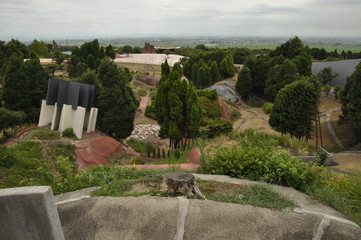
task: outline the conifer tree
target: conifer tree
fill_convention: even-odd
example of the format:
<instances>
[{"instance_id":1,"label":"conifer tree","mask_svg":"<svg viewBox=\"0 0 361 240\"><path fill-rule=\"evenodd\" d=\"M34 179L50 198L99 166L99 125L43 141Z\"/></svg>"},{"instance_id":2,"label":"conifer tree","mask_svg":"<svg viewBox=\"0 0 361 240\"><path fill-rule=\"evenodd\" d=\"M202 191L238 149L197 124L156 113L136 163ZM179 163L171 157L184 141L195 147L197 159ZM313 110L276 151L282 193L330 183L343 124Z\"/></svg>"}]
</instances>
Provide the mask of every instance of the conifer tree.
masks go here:
<instances>
[{"instance_id":1,"label":"conifer tree","mask_svg":"<svg viewBox=\"0 0 361 240\"><path fill-rule=\"evenodd\" d=\"M245 66L244 65L239 73L236 84L236 90L244 100L246 100L248 99L252 89L252 81L249 68Z\"/></svg>"},{"instance_id":2,"label":"conifer tree","mask_svg":"<svg viewBox=\"0 0 361 240\"><path fill-rule=\"evenodd\" d=\"M127 81L120 71L116 64L108 61L104 61L99 68L99 80L102 86L100 90L100 95L98 101L99 110L98 127L104 132L117 139L123 139L130 135L134 127L134 118L137 106L140 104L135 98L132 89L126 85Z\"/></svg>"},{"instance_id":3,"label":"conifer tree","mask_svg":"<svg viewBox=\"0 0 361 240\"><path fill-rule=\"evenodd\" d=\"M211 65L211 78L212 84L213 84L219 81L220 75L219 77L219 72L217 64L214 60Z\"/></svg>"}]
</instances>

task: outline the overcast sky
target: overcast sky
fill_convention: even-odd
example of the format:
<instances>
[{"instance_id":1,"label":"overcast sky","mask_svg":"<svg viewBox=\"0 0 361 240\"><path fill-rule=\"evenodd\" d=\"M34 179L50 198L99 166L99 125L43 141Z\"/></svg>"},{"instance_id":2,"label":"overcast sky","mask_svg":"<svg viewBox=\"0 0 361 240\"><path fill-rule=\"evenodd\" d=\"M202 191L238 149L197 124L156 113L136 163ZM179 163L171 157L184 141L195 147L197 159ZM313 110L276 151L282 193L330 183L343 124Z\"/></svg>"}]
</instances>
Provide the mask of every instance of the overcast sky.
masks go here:
<instances>
[{"instance_id":1,"label":"overcast sky","mask_svg":"<svg viewBox=\"0 0 361 240\"><path fill-rule=\"evenodd\" d=\"M68 37L119 37L133 34L182 35L194 35L263 36L332 36L337 37L358 36L361 32L361 0L222 0L179 0L175 1L167 0L0 0L0 39L7 40L11 38L28 39L48 39Z\"/></svg>"}]
</instances>

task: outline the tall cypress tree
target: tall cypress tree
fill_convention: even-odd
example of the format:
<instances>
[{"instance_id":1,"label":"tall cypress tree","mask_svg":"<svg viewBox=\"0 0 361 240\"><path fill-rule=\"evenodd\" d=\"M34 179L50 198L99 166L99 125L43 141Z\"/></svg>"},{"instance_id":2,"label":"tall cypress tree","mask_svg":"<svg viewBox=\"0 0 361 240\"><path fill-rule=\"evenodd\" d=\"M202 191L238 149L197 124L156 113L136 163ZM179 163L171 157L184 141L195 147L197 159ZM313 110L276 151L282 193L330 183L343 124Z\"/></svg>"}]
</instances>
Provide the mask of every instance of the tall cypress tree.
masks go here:
<instances>
[{"instance_id":1,"label":"tall cypress tree","mask_svg":"<svg viewBox=\"0 0 361 240\"><path fill-rule=\"evenodd\" d=\"M123 139L130 135L134 127L134 118L137 107L139 103L134 96L131 88L126 85L126 80L124 76L120 71L116 64L108 61L103 61L99 69L99 80L102 86L100 90L100 95L98 100L99 112L98 124L100 129L104 132L115 138L119 139L119 138Z\"/></svg>"},{"instance_id":2,"label":"tall cypress tree","mask_svg":"<svg viewBox=\"0 0 361 240\"><path fill-rule=\"evenodd\" d=\"M236 90L241 97L246 100L248 99L252 89L252 81L250 71L251 70L247 67L245 66L244 65L239 73L236 84Z\"/></svg>"}]
</instances>

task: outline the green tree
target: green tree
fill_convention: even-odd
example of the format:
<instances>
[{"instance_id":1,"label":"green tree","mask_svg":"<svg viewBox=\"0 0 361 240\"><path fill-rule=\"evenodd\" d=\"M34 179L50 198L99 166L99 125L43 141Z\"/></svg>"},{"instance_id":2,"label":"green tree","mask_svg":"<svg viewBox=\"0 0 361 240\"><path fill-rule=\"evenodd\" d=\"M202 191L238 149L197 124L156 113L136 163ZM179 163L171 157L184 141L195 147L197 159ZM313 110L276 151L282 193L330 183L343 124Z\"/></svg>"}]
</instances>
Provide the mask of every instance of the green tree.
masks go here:
<instances>
[{"instance_id":1,"label":"green tree","mask_svg":"<svg viewBox=\"0 0 361 240\"><path fill-rule=\"evenodd\" d=\"M132 89L127 86L127 81L115 63L107 61L103 61L99 68L99 80L101 84L100 94L98 100L99 112L98 125L101 130L111 136L118 139L123 139L130 135L134 127L134 117L139 103L134 96Z\"/></svg>"},{"instance_id":2,"label":"green tree","mask_svg":"<svg viewBox=\"0 0 361 240\"><path fill-rule=\"evenodd\" d=\"M46 43L42 41L39 41L35 39L29 46L29 50L32 51L40 57L45 58L51 57L50 56L49 50Z\"/></svg>"},{"instance_id":3,"label":"green tree","mask_svg":"<svg viewBox=\"0 0 361 240\"><path fill-rule=\"evenodd\" d=\"M49 76L46 70L41 65L39 59L35 58L29 60L24 63L22 57L17 55L13 55L8 62L4 79L4 84L2 98L5 103L4 106L8 109L14 111L22 111L26 113L28 121L33 122L38 118L39 114L41 99L46 97L47 83Z\"/></svg>"},{"instance_id":4,"label":"green tree","mask_svg":"<svg viewBox=\"0 0 361 240\"><path fill-rule=\"evenodd\" d=\"M106 48L105 51L105 55L111 58L112 59L116 58L115 57L115 52L113 47L110 43Z\"/></svg>"},{"instance_id":5,"label":"green tree","mask_svg":"<svg viewBox=\"0 0 361 240\"><path fill-rule=\"evenodd\" d=\"M356 135L358 140L361 141L361 64L358 64L355 70L351 76L347 78L347 82L344 88L341 93L340 98L342 105L342 114L340 117L340 123L343 123L347 121L351 122L355 129Z\"/></svg>"},{"instance_id":6,"label":"green tree","mask_svg":"<svg viewBox=\"0 0 361 240\"><path fill-rule=\"evenodd\" d=\"M211 79L212 83L213 84L217 82L218 82L220 77L217 63L214 61L212 61L211 68L211 72L210 70L211 75Z\"/></svg>"},{"instance_id":7,"label":"green tree","mask_svg":"<svg viewBox=\"0 0 361 240\"><path fill-rule=\"evenodd\" d=\"M4 135L4 131L8 128L10 128L19 125L24 122L26 118L26 114L24 112L20 111L11 111L5 108L0 108L0 132L1 130Z\"/></svg>"},{"instance_id":8,"label":"green tree","mask_svg":"<svg viewBox=\"0 0 361 240\"><path fill-rule=\"evenodd\" d=\"M269 72L268 77L266 82L265 91L266 96L271 100L274 100L279 90L281 89L286 85L293 82L297 79L298 74L296 65L291 61L291 60L287 59L281 64L283 65L277 65L271 68Z\"/></svg>"},{"instance_id":9,"label":"green tree","mask_svg":"<svg viewBox=\"0 0 361 240\"><path fill-rule=\"evenodd\" d=\"M248 67L245 66L244 65L239 73L236 84L236 90L241 97L246 100L248 99L252 89L252 82L250 70Z\"/></svg>"},{"instance_id":10,"label":"green tree","mask_svg":"<svg viewBox=\"0 0 361 240\"><path fill-rule=\"evenodd\" d=\"M222 61L220 65L219 71L222 78L229 78L233 76L235 71L233 65L233 58L229 55L227 55Z\"/></svg>"},{"instance_id":11,"label":"green tree","mask_svg":"<svg viewBox=\"0 0 361 240\"><path fill-rule=\"evenodd\" d=\"M299 80L287 85L279 91L274 102L273 109L270 116L269 123L273 129L284 134L288 133L292 136L294 136L300 139L303 137L310 139L314 119L315 120L318 114L319 94L319 88L316 84L315 80L311 77L304 77Z\"/></svg>"},{"instance_id":12,"label":"green tree","mask_svg":"<svg viewBox=\"0 0 361 240\"><path fill-rule=\"evenodd\" d=\"M177 64L176 62L172 68L173 73L174 72L178 72L181 77L182 75L182 68L179 62L177 62Z\"/></svg>"},{"instance_id":13,"label":"green tree","mask_svg":"<svg viewBox=\"0 0 361 240\"><path fill-rule=\"evenodd\" d=\"M168 76L170 72L170 68L168 63L167 60L167 58L164 63L161 64L161 75L164 76Z\"/></svg>"},{"instance_id":14,"label":"green tree","mask_svg":"<svg viewBox=\"0 0 361 240\"><path fill-rule=\"evenodd\" d=\"M317 74L317 76L322 84L324 86L338 76L337 72L336 74L332 74L332 69L331 67L327 67L323 69Z\"/></svg>"},{"instance_id":15,"label":"green tree","mask_svg":"<svg viewBox=\"0 0 361 240\"><path fill-rule=\"evenodd\" d=\"M122 53L125 53L128 57L131 52L132 54L132 50L133 50L131 46L129 45L124 45L122 48Z\"/></svg>"},{"instance_id":16,"label":"green tree","mask_svg":"<svg viewBox=\"0 0 361 240\"><path fill-rule=\"evenodd\" d=\"M96 61L95 58L92 54L89 54L87 57L87 65L89 68L94 70L96 68L95 61Z\"/></svg>"},{"instance_id":17,"label":"green tree","mask_svg":"<svg viewBox=\"0 0 361 240\"><path fill-rule=\"evenodd\" d=\"M207 76L205 66L201 66L198 70L197 81L197 87L198 89L202 89L206 86L207 80Z\"/></svg>"}]
</instances>

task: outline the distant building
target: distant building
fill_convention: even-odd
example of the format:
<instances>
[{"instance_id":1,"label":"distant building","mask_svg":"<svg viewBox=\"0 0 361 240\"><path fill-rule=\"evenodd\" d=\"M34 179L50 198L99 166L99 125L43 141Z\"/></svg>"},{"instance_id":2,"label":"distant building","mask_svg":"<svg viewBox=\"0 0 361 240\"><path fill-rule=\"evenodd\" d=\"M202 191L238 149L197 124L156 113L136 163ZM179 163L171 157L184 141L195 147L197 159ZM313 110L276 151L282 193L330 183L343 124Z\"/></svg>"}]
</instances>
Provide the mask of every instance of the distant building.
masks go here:
<instances>
[{"instance_id":1,"label":"distant building","mask_svg":"<svg viewBox=\"0 0 361 240\"><path fill-rule=\"evenodd\" d=\"M154 46L155 45L151 45L150 43L145 43L145 46L143 48L143 53L156 53Z\"/></svg>"},{"instance_id":2,"label":"distant building","mask_svg":"<svg viewBox=\"0 0 361 240\"><path fill-rule=\"evenodd\" d=\"M70 82L62 80L49 79L48 84L47 96L46 100L43 100L38 125L41 126L51 125L51 130L58 130L62 132L67 128L73 128L74 133L78 139L82 138L83 129L86 128L88 133L96 130L95 129L98 109L93 107L95 94L95 86L76 82Z\"/></svg>"}]
</instances>

